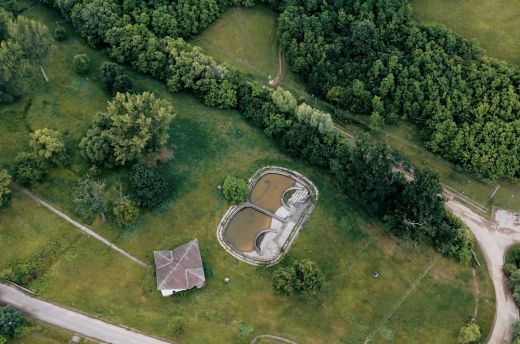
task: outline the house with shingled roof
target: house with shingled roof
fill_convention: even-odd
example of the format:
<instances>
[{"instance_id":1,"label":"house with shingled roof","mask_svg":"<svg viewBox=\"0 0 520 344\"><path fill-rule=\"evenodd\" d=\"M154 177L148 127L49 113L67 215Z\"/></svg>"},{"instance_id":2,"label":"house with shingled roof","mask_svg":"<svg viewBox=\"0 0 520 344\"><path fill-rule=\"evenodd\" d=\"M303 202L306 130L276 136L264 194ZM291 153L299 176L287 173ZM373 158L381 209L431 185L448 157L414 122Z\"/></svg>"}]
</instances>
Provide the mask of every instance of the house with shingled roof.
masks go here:
<instances>
[{"instance_id":1,"label":"house with shingled roof","mask_svg":"<svg viewBox=\"0 0 520 344\"><path fill-rule=\"evenodd\" d=\"M171 251L154 251L154 255L156 268L157 288L161 292L163 296L168 296L180 291L203 287L205 283L205 277L197 238Z\"/></svg>"}]
</instances>

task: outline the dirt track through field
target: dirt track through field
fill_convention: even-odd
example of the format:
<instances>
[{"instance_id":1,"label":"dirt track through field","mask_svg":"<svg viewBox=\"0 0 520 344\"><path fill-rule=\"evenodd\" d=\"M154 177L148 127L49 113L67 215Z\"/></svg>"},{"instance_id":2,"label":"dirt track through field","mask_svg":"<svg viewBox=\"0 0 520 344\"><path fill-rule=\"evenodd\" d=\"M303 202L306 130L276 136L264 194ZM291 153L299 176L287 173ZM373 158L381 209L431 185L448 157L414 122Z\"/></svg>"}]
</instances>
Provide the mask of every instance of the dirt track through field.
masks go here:
<instances>
[{"instance_id":1,"label":"dirt track through field","mask_svg":"<svg viewBox=\"0 0 520 344\"><path fill-rule=\"evenodd\" d=\"M150 268L150 265L133 256L127 252L117 246L104 238L84 225L77 222L70 217L54 207L47 202L43 200L28 190L12 182L11 186L16 190L27 196L40 205L44 207L68 222L86 234L92 237L113 249L124 256L145 268Z\"/></svg>"}]
</instances>

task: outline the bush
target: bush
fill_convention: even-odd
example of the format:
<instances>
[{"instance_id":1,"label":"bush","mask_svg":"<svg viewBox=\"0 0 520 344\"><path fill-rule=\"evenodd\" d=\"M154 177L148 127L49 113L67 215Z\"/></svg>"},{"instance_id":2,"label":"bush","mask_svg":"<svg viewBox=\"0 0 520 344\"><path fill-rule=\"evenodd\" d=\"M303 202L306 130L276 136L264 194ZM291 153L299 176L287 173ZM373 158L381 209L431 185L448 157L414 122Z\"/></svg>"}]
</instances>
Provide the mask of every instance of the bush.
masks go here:
<instances>
[{"instance_id":1,"label":"bush","mask_svg":"<svg viewBox=\"0 0 520 344\"><path fill-rule=\"evenodd\" d=\"M8 206L10 202L11 198L11 191L9 186L12 178L11 177L6 170L0 170L0 208L4 208Z\"/></svg>"},{"instance_id":2,"label":"bush","mask_svg":"<svg viewBox=\"0 0 520 344\"><path fill-rule=\"evenodd\" d=\"M226 200L233 204L238 204L244 201L249 191L249 188L246 180L237 178L232 176L227 176L224 182L223 189L223 195Z\"/></svg>"},{"instance_id":3,"label":"bush","mask_svg":"<svg viewBox=\"0 0 520 344\"><path fill-rule=\"evenodd\" d=\"M36 183L41 181L45 175L45 166L44 162L42 158L34 154L30 153L19 153L15 159L15 171L14 175L15 181L24 186L30 186Z\"/></svg>"},{"instance_id":4,"label":"bush","mask_svg":"<svg viewBox=\"0 0 520 344\"><path fill-rule=\"evenodd\" d=\"M294 262L293 265L287 268L279 268L274 272L272 281L274 289L279 292L286 295L301 294L307 296L315 296L323 289L324 278L323 274L318 266L311 260L304 259L304 260Z\"/></svg>"},{"instance_id":5,"label":"bush","mask_svg":"<svg viewBox=\"0 0 520 344\"><path fill-rule=\"evenodd\" d=\"M520 321L515 321L517 322L513 323L512 329L513 333L512 334L512 344L515 344L520 343Z\"/></svg>"},{"instance_id":6,"label":"bush","mask_svg":"<svg viewBox=\"0 0 520 344\"><path fill-rule=\"evenodd\" d=\"M16 331L23 323L23 318L20 312L14 308L10 306L7 306L0 308L0 336L7 338L11 338L15 335Z\"/></svg>"},{"instance_id":7,"label":"bush","mask_svg":"<svg viewBox=\"0 0 520 344\"><path fill-rule=\"evenodd\" d=\"M81 74L86 74L88 71L90 67L90 58L85 54L78 54L74 56L73 62L73 66L76 73Z\"/></svg>"},{"instance_id":8,"label":"bush","mask_svg":"<svg viewBox=\"0 0 520 344\"><path fill-rule=\"evenodd\" d=\"M167 183L163 176L159 172L154 169L142 164L138 164L133 167L129 177L132 198L140 207L147 208L154 208L160 204L166 197L169 192Z\"/></svg>"},{"instance_id":9,"label":"bush","mask_svg":"<svg viewBox=\"0 0 520 344\"><path fill-rule=\"evenodd\" d=\"M480 327L475 323L471 323L464 326L463 326L460 330L457 343L459 344L463 344L476 343L481 337Z\"/></svg>"},{"instance_id":10,"label":"bush","mask_svg":"<svg viewBox=\"0 0 520 344\"><path fill-rule=\"evenodd\" d=\"M61 25L57 25L53 33L53 38L57 41L63 41L66 39L67 35L67 33L65 27Z\"/></svg>"},{"instance_id":11,"label":"bush","mask_svg":"<svg viewBox=\"0 0 520 344\"><path fill-rule=\"evenodd\" d=\"M120 227L126 228L134 224L138 217L139 213L138 209L130 198L123 196L116 201L112 210L116 221L116 224Z\"/></svg>"},{"instance_id":12,"label":"bush","mask_svg":"<svg viewBox=\"0 0 520 344\"><path fill-rule=\"evenodd\" d=\"M110 62L105 62L100 66L101 78L104 86L111 95L115 95L117 92L123 93L128 92L132 92L134 88L134 83L133 79L128 76L125 72L124 68L116 63Z\"/></svg>"}]
</instances>

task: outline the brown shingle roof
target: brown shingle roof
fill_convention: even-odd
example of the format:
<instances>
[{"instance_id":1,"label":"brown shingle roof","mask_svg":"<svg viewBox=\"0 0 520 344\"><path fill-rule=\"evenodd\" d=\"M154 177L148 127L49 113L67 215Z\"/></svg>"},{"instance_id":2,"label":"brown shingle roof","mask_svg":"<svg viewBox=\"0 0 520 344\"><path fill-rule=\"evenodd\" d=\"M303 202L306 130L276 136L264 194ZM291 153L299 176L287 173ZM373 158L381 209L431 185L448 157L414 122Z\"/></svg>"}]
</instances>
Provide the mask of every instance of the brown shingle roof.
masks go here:
<instances>
[{"instance_id":1,"label":"brown shingle roof","mask_svg":"<svg viewBox=\"0 0 520 344\"><path fill-rule=\"evenodd\" d=\"M172 251L154 251L157 280L157 286L158 290L187 290L195 287L199 288L204 285L205 279L201 257L197 239L195 239L179 247Z\"/></svg>"}]
</instances>

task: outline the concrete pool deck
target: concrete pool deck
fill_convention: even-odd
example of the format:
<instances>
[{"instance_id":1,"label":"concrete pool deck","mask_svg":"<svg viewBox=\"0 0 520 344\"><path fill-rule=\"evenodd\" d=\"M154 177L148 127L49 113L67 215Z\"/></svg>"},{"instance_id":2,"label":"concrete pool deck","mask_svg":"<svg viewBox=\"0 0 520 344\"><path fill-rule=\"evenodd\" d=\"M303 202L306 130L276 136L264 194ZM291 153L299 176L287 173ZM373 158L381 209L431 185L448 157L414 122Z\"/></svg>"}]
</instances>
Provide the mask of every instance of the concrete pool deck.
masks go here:
<instances>
[{"instance_id":1,"label":"concrete pool deck","mask_svg":"<svg viewBox=\"0 0 520 344\"><path fill-rule=\"evenodd\" d=\"M237 259L253 265L275 265L289 249L297 237L313 210L319 194L317 189L312 182L302 175L294 171L275 166L267 166L257 171L249 180L249 193L246 201L238 205L230 207L221 219L217 229L217 238L222 247Z\"/></svg>"}]
</instances>

